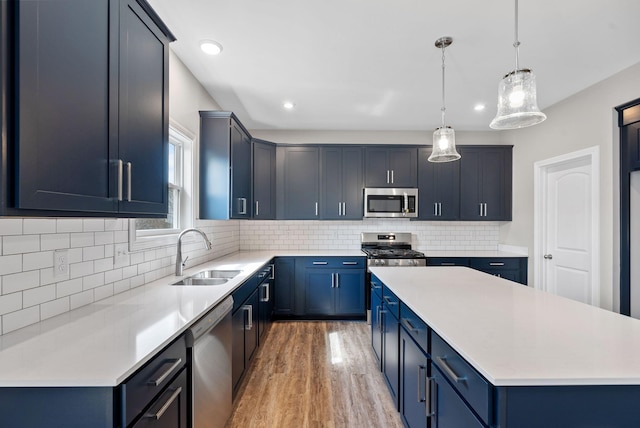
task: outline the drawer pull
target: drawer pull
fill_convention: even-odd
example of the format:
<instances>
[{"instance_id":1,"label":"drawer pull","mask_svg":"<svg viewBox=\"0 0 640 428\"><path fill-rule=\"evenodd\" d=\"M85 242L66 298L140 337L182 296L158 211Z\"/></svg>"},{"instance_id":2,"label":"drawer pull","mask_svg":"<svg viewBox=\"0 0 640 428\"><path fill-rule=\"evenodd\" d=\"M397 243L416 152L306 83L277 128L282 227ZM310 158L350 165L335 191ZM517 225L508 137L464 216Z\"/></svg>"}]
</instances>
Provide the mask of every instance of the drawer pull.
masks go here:
<instances>
[{"instance_id":1,"label":"drawer pull","mask_svg":"<svg viewBox=\"0 0 640 428\"><path fill-rule=\"evenodd\" d=\"M454 371L448 364L446 360L446 357L436 357L436 361L438 362L448 375L450 377L457 383L466 380L466 376L458 376Z\"/></svg>"},{"instance_id":2,"label":"drawer pull","mask_svg":"<svg viewBox=\"0 0 640 428\"><path fill-rule=\"evenodd\" d=\"M421 375L423 370L426 370L426 367L422 365L418 365L418 375L417 396L417 402L422 403L422 402L426 402L427 392L423 395L421 385L422 387L422 381L423 377ZM426 383L426 376L425 378L425 390L429 387Z\"/></svg>"},{"instance_id":3,"label":"drawer pull","mask_svg":"<svg viewBox=\"0 0 640 428\"><path fill-rule=\"evenodd\" d=\"M389 296L383 296L383 298L387 304L387 305L392 306L394 306L398 304L398 302L396 301L391 301Z\"/></svg>"},{"instance_id":4,"label":"drawer pull","mask_svg":"<svg viewBox=\"0 0 640 428\"><path fill-rule=\"evenodd\" d=\"M506 264L503 262L490 262L489 265L492 266L503 266Z\"/></svg>"},{"instance_id":5,"label":"drawer pull","mask_svg":"<svg viewBox=\"0 0 640 428\"><path fill-rule=\"evenodd\" d=\"M371 282L371 288L376 289L380 289L383 287L379 285L375 282Z\"/></svg>"},{"instance_id":6,"label":"drawer pull","mask_svg":"<svg viewBox=\"0 0 640 428\"><path fill-rule=\"evenodd\" d=\"M355 261L343 261L342 264L345 265L356 265L359 263Z\"/></svg>"},{"instance_id":7,"label":"drawer pull","mask_svg":"<svg viewBox=\"0 0 640 428\"><path fill-rule=\"evenodd\" d=\"M455 266L455 263L451 262L443 262L439 264L442 266Z\"/></svg>"},{"instance_id":8,"label":"drawer pull","mask_svg":"<svg viewBox=\"0 0 640 428\"><path fill-rule=\"evenodd\" d=\"M182 392L182 387L176 388L168 399L161 407L156 413L146 413L144 416L147 418L158 420L160 419L169 407L177 398Z\"/></svg>"},{"instance_id":9,"label":"drawer pull","mask_svg":"<svg viewBox=\"0 0 640 428\"><path fill-rule=\"evenodd\" d=\"M168 370L158 377L150 380L146 383L149 385L159 386L172 372L182 364L182 359L178 358L177 360L173 359L171 360L167 360L163 365L170 363L172 363Z\"/></svg>"},{"instance_id":10,"label":"drawer pull","mask_svg":"<svg viewBox=\"0 0 640 428\"><path fill-rule=\"evenodd\" d=\"M407 318L402 318L401 320L406 329L411 332L418 334L420 332L419 329L414 327Z\"/></svg>"},{"instance_id":11,"label":"drawer pull","mask_svg":"<svg viewBox=\"0 0 640 428\"><path fill-rule=\"evenodd\" d=\"M316 265L326 265L329 263L325 261L315 261L311 264Z\"/></svg>"}]
</instances>

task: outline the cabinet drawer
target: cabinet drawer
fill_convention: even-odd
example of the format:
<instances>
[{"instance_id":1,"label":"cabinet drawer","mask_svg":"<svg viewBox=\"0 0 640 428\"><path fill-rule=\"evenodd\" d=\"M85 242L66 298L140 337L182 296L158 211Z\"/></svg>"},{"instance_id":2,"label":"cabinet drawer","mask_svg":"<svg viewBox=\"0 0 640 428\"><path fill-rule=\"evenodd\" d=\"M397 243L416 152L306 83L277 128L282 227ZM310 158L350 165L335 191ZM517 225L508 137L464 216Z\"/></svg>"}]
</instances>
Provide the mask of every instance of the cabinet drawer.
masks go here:
<instances>
[{"instance_id":1,"label":"cabinet drawer","mask_svg":"<svg viewBox=\"0 0 640 428\"><path fill-rule=\"evenodd\" d=\"M182 372L172 383L154 402L146 411L145 414L132 428L160 428L164 427L187 428L187 416L188 410L187 403L188 387L187 370L183 368Z\"/></svg>"},{"instance_id":2,"label":"cabinet drawer","mask_svg":"<svg viewBox=\"0 0 640 428\"><path fill-rule=\"evenodd\" d=\"M431 353L433 362L442 372L451 384L487 425L491 423L490 419L492 404L492 386L467 362L443 340L436 334L432 331L431 338Z\"/></svg>"},{"instance_id":3,"label":"cabinet drawer","mask_svg":"<svg viewBox=\"0 0 640 428\"><path fill-rule=\"evenodd\" d=\"M160 353L122 384L122 388L125 406L125 410L126 424L128 425L140 414L156 395L162 391L172 380L175 374L179 372L185 365L187 360L186 353L186 344L184 336L182 336Z\"/></svg>"},{"instance_id":4,"label":"cabinet drawer","mask_svg":"<svg viewBox=\"0 0 640 428\"><path fill-rule=\"evenodd\" d=\"M254 291L258 286L260 272L264 269L266 265L259 269L257 273L253 275L249 278L241 285L236 289L232 292L233 302L233 307L232 311L234 312L244 304L247 299Z\"/></svg>"},{"instance_id":5,"label":"cabinet drawer","mask_svg":"<svg viewBox=\"0 0 640 428\"><path fill-rule=\"evenodd\" d=\"M400 303L399 299L393 292L383 285L382 296L384 307L387 312L391 314L397 319L399 318L400 314Z\"/></svg>"},{"instance_id":6,"label":"cabinet drawer","mask_svg":"<svg viewBox=\"0 0 640 428\"><path fill-rule=\"evenodd\" d=\"M428 327L415 313L402 302L400 304L400 322L403 327L421 348L423 352L429 354L430 352L428 337Z\"/></svg>"},{"instance_id":7,"label":"cabinet drawer","mask_svg":"<svg viewBox=\"0 0 640 428\"><path fill-rule=\"evenodd\" d=\"M483 270L488 269L494 270L499 269L511 270L520 268L520 258L472 258L470 261L470 267Z\"/></svg>"},{"instance_id":8,"label":"cabinet drawer","mask_svg":"<svg viewBox=\"0 0 640 428\"><path fill-rule=\"evenodd\" d=\"M370 284L371 292L377 294L379 297L379 299L382 299L382 291L383 287L382 283L378 278L373 275L372 274Z\"/></svg>"},{"instance_id":9,"label":"cabinet drawer","mask_svg":"<svg viewBox=\"0 0 640 428\"><path fill-rule=\"evenodd\" d=\"M365 257L350 257L346 258L340 257L305 257L301 259L304 267L314 267L337 268L358 268L362 269L365 268Z\"/></svg>"},{"instance_id":10,"label":"cabinet drawer","mask_svg":"<svg viewBox=\"0 0 640 428\"><path fill-rule=\"evenodd\" d=\"M450 257L446 258L441 258L427 258L427 265L430 266L469 266L469 258Z\"/></svg>"}]
</instances>

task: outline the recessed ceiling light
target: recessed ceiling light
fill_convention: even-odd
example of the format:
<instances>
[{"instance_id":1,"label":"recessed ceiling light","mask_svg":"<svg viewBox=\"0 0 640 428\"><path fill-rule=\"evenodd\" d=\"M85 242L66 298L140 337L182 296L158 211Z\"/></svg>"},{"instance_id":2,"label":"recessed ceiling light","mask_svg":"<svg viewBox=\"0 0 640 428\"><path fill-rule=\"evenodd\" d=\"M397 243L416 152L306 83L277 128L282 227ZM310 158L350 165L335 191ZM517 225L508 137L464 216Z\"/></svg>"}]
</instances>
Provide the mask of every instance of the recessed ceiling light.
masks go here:
<instances>
[{"instance_id":1,"label":"recessed ceiling light","mask_svg":"<svg viewBox=\"0 0 640 428\"><path fill-rule=\"evenodd\" d=\"M477 104L474 106L474 110L477 111L483 111L485 109L485 105L483 104Z\"/></svg>"},{"instance_id":2,"label":"recessed ceiling light","mask_svg":"<svg viewBox=\"0 0 640 428\"><path fill-rule=\"evenodd\" d=\"M207 54L212 55L217 55L221 53L223 49L221 44L217 42L209 40L205 40L201 42L200 41L200 46L201 50Z\"/></svg>"},{"instance_id":3,"label":"recessed ceiling light","mask_svg":"<svg viewBox=\"0 0 640 428\"><path fill-rule=\"evenodd\" d=\"M292 102L290 101L285 101L283 104L283 108L290 110L294 108L295 106L296 105Z\"/></svg>"}]
</instances>

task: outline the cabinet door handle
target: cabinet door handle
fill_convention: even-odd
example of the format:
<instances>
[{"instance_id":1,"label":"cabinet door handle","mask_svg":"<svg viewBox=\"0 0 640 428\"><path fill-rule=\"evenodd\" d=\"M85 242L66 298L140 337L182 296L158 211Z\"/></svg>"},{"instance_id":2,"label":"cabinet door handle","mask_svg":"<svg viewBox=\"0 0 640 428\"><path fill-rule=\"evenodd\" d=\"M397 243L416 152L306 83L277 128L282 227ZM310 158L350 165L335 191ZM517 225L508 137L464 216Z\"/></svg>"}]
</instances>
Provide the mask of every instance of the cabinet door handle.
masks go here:
<instances>
[{"instance_id":1,"label":"cabinet door handle","mask_svg":"<svg viewBox=\"0 0 640 428\"><path fill-rule=\"evenodd\" d=\"M345 265L356 265L359 263L355 261L343 261L342 264Z\"/></svg>"},{"instance_id":2,"label":"cabinet door handle","mask_svg":"<svg viewBox=\"0 0 640 428\"><path fill-rule=\"evenodd\" d=\"M419 333L419 329L415 328L410 322L407 318L402 318L401 321L405 328L409 331L417 334Z\"/></svg>"},{"instance_id":3,"label":"cabinet door handle","mask_svg":"<svg viewBox=\"0 0 640 428\"><path fill-rule=\"evenodd\" d=\"M259 201L255 201L255 215L256 217L259 216Z\"/></svg>"},{"instance_id":4,"label":"cabinet door handle","mask_svg":"<svg viewBox=\"0 0 640 428\"><path fill-rule=\"evenodd\" d=\"M487 214L487 203L482 204L484 205L484 215L486 218Z\"/></svg>"},{"instance_id":5,"label":"cabinet door handle","mask_svg":"<svg viewBox=\"0 0 640 428\"><path fill-rule=\"evenodd\" d=\"M479 216L482 217L483 215L483 204L481 203L479 203Z\"/></svg>"},{"instance_id":6,"label":"cabinet door handle","mask_svg":"<svg viewBox=\"0 0 640 428\"><path fill-rule=\"evenodd\" d=\"M123 199L123 161L122 159L118 159L118 181L117 190L118 196L117 194L118 201L122 201Z\"/></svg>"},{"instance_id":7,"label":"cabinet door handle","mask_svg":"<svg viewBox=\"0 0 640 428\"><path fill-rule=\"evenodd\" d=\"M253 326L252 321L253 323L253 309L252 305L245 305L241 308L248 314L248 322L245 322L245 330L251 330Z\"/></svg>"},{"instance_id":8,"label":"cabinet door handle","mask_svg":"<svg viewBox=\"0 0 640 428\"><path fill-rule=\"evenodd\" d=\"M315 216L318 216L318 202L315 202Z\"/></svg>"},{"instance_id":9,"label":"cabinet door handle","mask_svg":"<svg viewBox=\"0 0 640 428\"><path fill-rule=\"evenodd\" d=\"M339 273L335 273L335 276L336 280L335 279L336 288L340 288L340 280Z\"/></svg>"},{"instance_id":10,"label":"cabinet door handle","mask_svg":"<svg viewBox=\"0 0 640 428\"><path fill-rule=\"evenodd\" d=\"M394 170L391 170L391 184L394 184Z\"/></svg>"},{"instance_id":11,"label":"cabinet door handle","mask_svg":"<svg viewBox=\"0 0 640 428\"><path fill-rule=\"evenodd\" d=\"M434 203L434 216L437 216L438 214L438 204L436 203Z\"/></svg>"},{"instance_id":12,"label":"cabinet door handle","mask_svg":"<svg viewBox=\"0 0 640 428\"><path fill-rule=\"evenodd\" d=\"M160 408L156 413L146 413L143 417L148 418L159 420L170 406L177 398L182 392L182 387L178 387L174 389L169 389L167 392L173 391L171 395L167 400Z\"/></svg>"},{"instance_id":13,"label":"cabinet door handle","mask_svg":"<svg viewBox=\"0 0 640 428\"><path fill-rule=\"evenodd\" d=\"M270 285L269 281L267 281L262 284L263 293L263 297L259 300L263 302L268 302L269 300L269 285Z\"/></svg>"},{"instance_id":14,"label":"cabinet door handle","mask_svg":"<svg viewBox=\"0 0 640 428\"><path fill-rule=\"evenodd\" d=\"M335 273L331 273L331 288L335 288Z\"/></svg>"},{"instance_id":15,"label":"cabinet door handle","mask_svg":"<svg viewBox=\"0 0 640 428\"><path fill-rule=\"evenodd\" d=\"M503 266L506 264L503 262L490 262L489 265L492 266Z\"/></svg>"},{"instance_id":16,"label":"cabinet door handle","mask_svg":"<svg viewBox=\"0 0 640 428\"><path fill-rule=\"evenodd\" d=\"M131 202L132 198L132 164L131 162L127 162L127 201Z\"/></svg>"},{"instance_id":17,"label":"cabinet door handle","mask_svg":"<svg viewBox=\"0 0 640 428\"><path fill-rule=\"evenodd\" d=\"M466 376L458 376L455 372L449 365L446 360L446 357L435 357L436 361L440 364L449 377L450 377L457 383L466 380Z\"/></svg>"},{"instance_id":18,"label":"cabinet door handle","mask_svg":"<svg viewBox=\"0 0 640 428\"><path fill-rule=\"evenodd\" d=\"M396 301L391 301L389 296L383 296L383 298L387 304L387 305L392 306L394 306L398 304L398 302Z\"/></svg>"},{"instance_id":19,"label":"cabinet door handle","mask_svg":"<svg viewBox=\"0 0 640 428\"><path fill-rule=\"evenodd\" d=\"M326 265L329 263L326 261L313 261L312 264L315 265Z\"/></svg>"},{"instance_id":20,"label":"cabinet door handle","mask_svg":"<svg viewBox=\"0 0 640 428\"><path fill-rule=\"evenodd\" d=\"M390 184L390 170L387 170L387 184Z\"/></svg>"},{"instance_id":21,"label":"cabinet door handle","mask_svg":"<svg viewBox=\"0 0 640 428\"><path fill-rule=\"evenodd\" d=\"M238 214L243 215L245 215L247 212L247 199L245 198L238 198L239 207L239 211Z\"/></svg>"},{"instance_id":22,"label":"cabinet door handle","mask_svg":"<svg viewBox=\"0 0 640 428\"><path fill-rule=\"evenodd\" d=\"M424 395L423 396L421 387L422 385L422 377L421 375L423 370L426 370L426 367L422 365L418 365L418 375L417 380L418 378L417 391L417 402L425 402L426 400L426 391ZM425 378L425 392L427 388L426 381L426 376Z\"/></svg>"},{"instance_id":23,"label":"cabinet door handle","mask_svg":"<svg viewBox=\"0 0 640 428\"><path fill-rule=\"evenodd\" d=\"M146 383L149 385L158 386L178 367L182 364L181 358L168 360L163 364L167 364L171 363L171 366L159 376L155 378L151 379Z\"/></svg>"},{"instance_id":24,"label":"cabinet door handle","mask_svg":"<svg viewBox=\"0 0 640 428\"><path fill-rule=\"evenodd\" d=\"M275 264L270 264L270 278L268 279L275 279Z\"/></svg>"},{"instance_id":25,"label":"cabinet door handle","mask_svg":"<svg viewBox=\"0 0 640 428\"><path fill-rule=\"evenodd\" d=\"M342 215L345 216L346 216L346 202L343 202L342 205Z\"/></svg>"},{"instance_id":26,"label":"cabinet door handle","mask_svg":"<svg viewBox=\"0 0 640 428\"><path fill-rule=\"evenodd\" d=\"M425 400L427 404L426 406L426 414L427 418L431 418L436 415L437 407L437 384L433 378L426 376ZM434 390L432 392L432 385L434 386Z\"/></svg>"},{"instance_id":27,"label":"cabinet door handle","mask_svg":"<svg viewBox=\"0 0 640 428\"><path fill-rule=\"evenodd\" d=\"M383 332L384 316L384 315L387 311L382 309L382 307L380 307L380 312L379 310L380 317L378 327L380 332Z\"/></svg>"},{"instance_id":28,"label":"cabinet door handle","mask_svg":"<svg viewBox=\"0 0 640 428\"><path fill-rule=\"evenodd\" d=\"M441 203L438 203L438 216L442 216Z\"/></svg>"}]
</instances>

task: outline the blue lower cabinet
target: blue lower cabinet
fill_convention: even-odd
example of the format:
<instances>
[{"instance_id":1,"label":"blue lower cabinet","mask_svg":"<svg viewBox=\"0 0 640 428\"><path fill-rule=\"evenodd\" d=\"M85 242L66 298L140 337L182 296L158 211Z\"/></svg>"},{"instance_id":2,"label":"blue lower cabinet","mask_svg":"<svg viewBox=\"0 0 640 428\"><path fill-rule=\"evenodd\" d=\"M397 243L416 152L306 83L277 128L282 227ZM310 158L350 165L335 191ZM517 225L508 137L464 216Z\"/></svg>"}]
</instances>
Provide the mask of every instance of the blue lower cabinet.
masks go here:
<instances>
[{"instance_id":1,"label":"blue lower cabinet","mask_svg":"<svg viewBox=\"0 0 640 428\"><path fill-rule=\"evenodd\" d=\"M348 268L342 269L320 268L305 268L304 283L304 315L363 316L365 313L364 270Z\"/></svg>"},{"instance_id":2,"label":"blue lower cabinet","mask_svg":"<svg viewBox=\"0 0 640 428\"><path fill-rule=\"evenodd\" d=\"M484 426L476 417L460 396L458 395L434 363L431 366L433 383L433 387L431 391L432 396L430 405L433 413L431 426L439 428L482 428Z\"/></svg>"},{"instance_id":3,"label":"blue lower cabinet","mask_svg":"<svg viewBox=\"0 0 640 428\"><path fill-rule=\"evenodd\" d=\"M382 313L381 315L382 307L382 301L380 296L372 287L371 298L371 323L372 345L372 349L380 367L381 367L382 355Z\"/></svg>"},{"instance_id":4,"label":"blue lower cabinet","mask_svg":"<svg viewBox=\"0 0 640 428\"><path fill-rule=\"evenodd\" d=\"M385 304L382 314L383 338L383 347L382 370L388 385L391 395L396 407L399 408L399 375L400 369L399 346L399 337L400 329L398 320Z\"/></svg>"},{"instance_id":5,"label":"blue lower cabinet","mask_svg":"<svg viewBox=\"0 0 640 428\"><path fill-rule=\"evenodd\" d=\"M400 413L405 425L410 428L422 427L423 428L427 427L427 401L429 397L429 391L426 390L429 387L428 378L430 370L429 364L430 362L429 358L415 342L402 326L400 332Z\"/></svg>"},{"instance_id":6,"label":"blue lower cabinet","mask_svg":"<svg viewBox=\"0 0 640 428\"><path fill-rule=\"evenodd\" d=\"M234 397L238 390L243 376L251 361L258 346L259 303L259 290L256 288L246 300L240 304L238 308L233 312L232 317L233 340L232 341L232 377L233 393Z\"/></svg>"}]
</instances>

